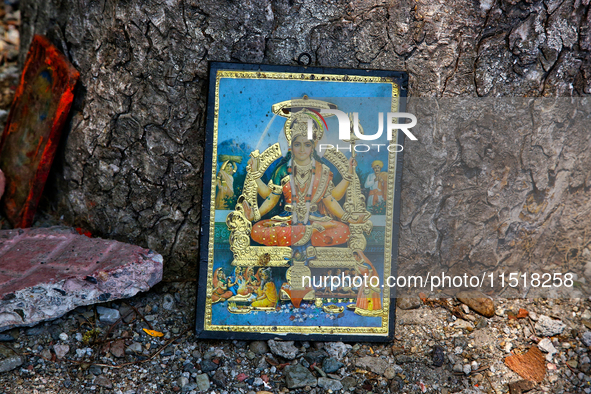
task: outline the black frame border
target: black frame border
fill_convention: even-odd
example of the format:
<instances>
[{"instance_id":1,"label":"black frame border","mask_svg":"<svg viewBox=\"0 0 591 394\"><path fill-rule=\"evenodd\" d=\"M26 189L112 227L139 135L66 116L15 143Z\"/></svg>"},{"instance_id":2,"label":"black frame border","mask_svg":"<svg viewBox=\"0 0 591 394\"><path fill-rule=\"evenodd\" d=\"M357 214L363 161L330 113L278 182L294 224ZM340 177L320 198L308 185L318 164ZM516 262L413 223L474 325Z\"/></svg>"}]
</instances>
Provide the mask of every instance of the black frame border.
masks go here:
<instances>
[{"instance_id":1,"label":"black frame border","mask_svg":"<svg viewBox=\"0 0 591 394\"><path fill-rule=\"evenodd\" d=\"M251 64L223 62L209 62L209 79L206 109L207 117L205 135L203 179L199 252L198 283L197 293L195 334L198 339L241 340L267 340L271 339L309 341L375 342L388 342L392 340L395 334L396 312L396 287L391 288L388 335L306 334L295 333L287 334L217 331L209 331L204 329L206 297L209 240L210 230L209 226L212 182L210 174L212 167L216 76L218 70L225 70L327 74L387 77L394 78L399 85L399 112L405 112L408 89L408 74L404 72L381 70L331 68ZM402 171L404 151L398 153L397 158L395 182L394 207L398 207L393 214L391 276L396 276L398 267L398 243L400 227L400 208ZM403 132L398 130L398 143L404 147L405 137Z\"/></svg>"}]
</instances>

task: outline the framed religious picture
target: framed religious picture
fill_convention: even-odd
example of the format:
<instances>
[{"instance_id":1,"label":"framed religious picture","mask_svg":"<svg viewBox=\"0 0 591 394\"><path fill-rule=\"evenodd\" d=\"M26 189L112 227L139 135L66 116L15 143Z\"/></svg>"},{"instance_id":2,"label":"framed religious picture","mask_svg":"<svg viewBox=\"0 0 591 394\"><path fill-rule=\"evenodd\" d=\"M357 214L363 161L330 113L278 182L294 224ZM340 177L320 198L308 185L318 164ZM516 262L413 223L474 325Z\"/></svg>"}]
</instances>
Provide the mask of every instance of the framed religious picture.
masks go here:
<instances>
[{"instance_id":1,"label":"framed religious picture","mask_svg":"<svg viewBox=\"0 0 591 394\"><path fill-rule=\"evenodd\" d=\"M212 63L210 69L201 243L196 332L202 338L247 339L291 339L357 341L387 341L393 336L395 318L395 289L385 285L385 280L396 272L400 185L405 121L401 121L404 109L407 75L399 72Z\"/></svg>"}]
</instances>

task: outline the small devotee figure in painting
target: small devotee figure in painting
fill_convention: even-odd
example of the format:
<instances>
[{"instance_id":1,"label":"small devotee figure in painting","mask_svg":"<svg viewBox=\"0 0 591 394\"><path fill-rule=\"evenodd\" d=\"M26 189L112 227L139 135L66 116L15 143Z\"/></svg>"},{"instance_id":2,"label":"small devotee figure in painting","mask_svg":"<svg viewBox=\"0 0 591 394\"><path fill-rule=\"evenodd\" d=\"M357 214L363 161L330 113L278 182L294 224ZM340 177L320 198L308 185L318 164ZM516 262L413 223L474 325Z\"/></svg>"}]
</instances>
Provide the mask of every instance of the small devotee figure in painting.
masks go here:
<instances>
[{"instance_id":1,"label":"small devotee figure in painting","mask_svg":"<svg viewBox=\"0 0 591 394\"><path fill-rule=\"evenodd\" d=\"M379 287L372 285L372 283L377 283L379 285L379 276L374 266L361 250L354 253L358 263L355 270L357 275L361 277L367 278L358 290L357 301L353 309L359 314L371 315L382 310L381 292Z\"/></svg>"},{"instance_id":2,"label":"small devotee figure in painting","mask_svg":"<svg viewBox=\"0 0 591 394\"><path fill-rule=\"evenodd\" d=\"M225 301L234 295L234 294L230 289L234 284L228 281L224 272L222 268L218 268L214 273L213 278L213 290L211 299L213 303Z\"/></svg>"},{"instance_id":3,"label":"small devotee figure in painting","mask_svg":"<svg viewBox=\"0 0 591 394\"><path fill-rule=\"evenodd\" d=\"M251 306L257 308L262 308L275 307L278 300L278 296L275 284L273 282L270 268L260 269L261 283L259 287L256 292L256 296L255 301L252 302Z\"/></svg>"},{"instance_id":4,"label":"small devotee figure in painting","mask_svg":"<svg viewBox=\"0 0 591 394\"><path fill-rule=\"evenodd\" d=\"M372 210L371 208L377 207L385 202L387 194L387 172L382 172L383 162L379 160L374 160L371 165L373 172L367 176L364 186L368 190L367 203L368 209Z\"/></svg>"},{"instance_id":5,"label":"small devotee figure in painting","mask_svg":"<svg viewBox=\"0 0 591 394\"><path fill-rule=\"evenodd\" d=\"M242 158L240 157L221 155L220 159L226 159L223 163L217 175L216 182L217 190L215 204L216 209L220 209L224 210L233 208L232 202L234 195L234 175L237 171L237 166L236 162L240 162Z\"/></svg>"}]
</instances>

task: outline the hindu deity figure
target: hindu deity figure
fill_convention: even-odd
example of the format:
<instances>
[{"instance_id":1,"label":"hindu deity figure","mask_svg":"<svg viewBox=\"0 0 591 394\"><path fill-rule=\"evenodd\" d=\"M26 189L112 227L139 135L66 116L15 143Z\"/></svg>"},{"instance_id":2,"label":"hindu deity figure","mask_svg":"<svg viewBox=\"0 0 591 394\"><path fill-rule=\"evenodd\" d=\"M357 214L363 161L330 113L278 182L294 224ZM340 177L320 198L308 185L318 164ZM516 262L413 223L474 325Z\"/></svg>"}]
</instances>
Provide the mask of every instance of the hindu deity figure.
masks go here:
<instances>
[{"instance_id":1,"label":"hindu deity figure","mask_svg":"<svg viewBox=\"0 0 591 394\"><path fill-rule=\"evenodd\" d=\"M333 185L333 174L329 168L316 153L316 147L323 134L322 125L313 124L313 139L308 138L308 115L304 110L294 114L283 130L290 145L290 151L277 165L267 185L260 178L256 180L258 194L265 200L259 208L261 217L279 208L279 214L268 219L260 220L253 225L251 236L255 242L268 246L299 246L309 244L316 247L340 245L346 243L350 235L348 223L356 223L363 219L359 214L345 212L339 203L345 194L353 177L355 164L354 159L350 159L348 171L337 185ZM254 217L252 207L244 200L243 205L246 217L252 221ZM248 163L252 172L258 172L260 164L257 158L251 158Z\"/></svg>"},{"instance_id":2,"label":"hindu deity figure","mask_svg":"<svg viewBox=\"0 0 591 394\"><path fill-rule=\"evenodd\" d=\"M357 164L353 153L350 159L334 148L325 150L323 157L319 157L317 148L328 126L318 111L325 109L336 109L336 105L323 101L308 99L305 95L302 99L295 99L274 104L272 109L275 114L287 118L283 130L289 150L283 157L279 141L261 152L253 151L246 167L246 175L242 193L238 198L235 210L228 214L226 221L230 234L230 248L235 256L232 265L247 267L244 276L247 288L253 294L266 293L263 289L264 275L260 268L254 276L255 267L280 267L286 269L282 277L286 282L281 287L281 298L289 297L294 307L299 308L302 300L313 300L318 289L304 283L303 279L315 272L349 268L353 269L357 263L351 251L366 249L366 240L363 234L369 234L373 226L355 169ZM353 146L355 142L351 131L351 139L347 140ZM339 172L336 179L333 173L334 168ZM351 288L345 294L356 294Z\"/></svg>"},{"instance_id":3,"label":"hindu deity figure","mask_svg":"<svg viewBox=\"0 0 591 394\"><path fill-rule=\"evenodd\" d=\"M277 304L278 298L276 287L272 279L271 269L266 268L260 270L261 283L259 287L256 291L256 296L255 300L251 304L252 307L273 307Z\"/></svg>"}]
</instances>

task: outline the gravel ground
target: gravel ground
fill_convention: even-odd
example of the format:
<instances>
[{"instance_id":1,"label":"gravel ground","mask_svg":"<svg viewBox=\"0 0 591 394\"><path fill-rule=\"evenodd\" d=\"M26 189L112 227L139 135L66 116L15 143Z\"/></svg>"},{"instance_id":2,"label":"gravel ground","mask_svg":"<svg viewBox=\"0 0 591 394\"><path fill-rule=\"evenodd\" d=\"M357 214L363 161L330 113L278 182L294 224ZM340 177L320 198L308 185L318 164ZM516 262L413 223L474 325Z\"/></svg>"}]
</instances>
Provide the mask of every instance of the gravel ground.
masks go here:
<instances>
[{"instance_id":1,"label":"gravel ground","mask_svg":"<svg viewBox=\"0 0 591 394\"><path fill-rule=\"evenodd\" d=\"M543 339L539 347L556 353L546 354L546 378L529 393L591 393L590 351L583 341L591 346L591 301L585 300L496 300L494 317L485 318L467 309L466 320L456 319L446 308L423 305L411 310L397 310L396 339L387 344L316 342L282 342L211 341L195 340L192 334L194 326L195 282L159 284L151 291L127 300L117 301L97 306L81 307L59 319L30 328L14 329L2 334L0 370L20 356L22 364L11 371L0 374L0 387L7 393L163 393L180 392L237 393L264 392L323 393L327 392L380 393L509 393L508 384L523 379L505 365L504 358L512 353L518 354ZM537 323L547 320L544 316L549 316L559 333L545 340ZM529 317L516 320L508 317L517 313L521 307L529 312ZM161 337L151 337L143 329L153 329L165 335Z\"/></svg>"}]
</instances>

